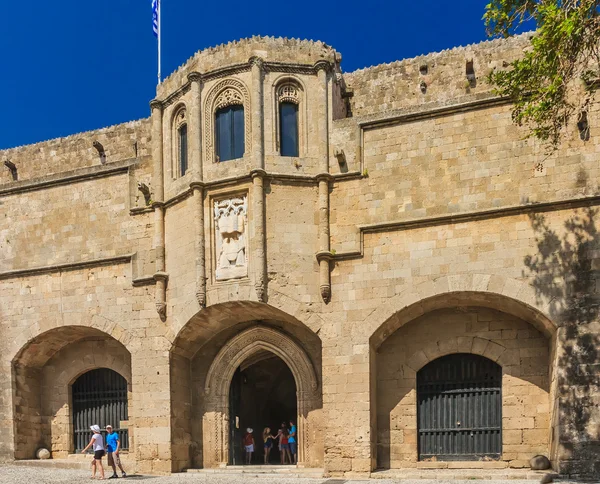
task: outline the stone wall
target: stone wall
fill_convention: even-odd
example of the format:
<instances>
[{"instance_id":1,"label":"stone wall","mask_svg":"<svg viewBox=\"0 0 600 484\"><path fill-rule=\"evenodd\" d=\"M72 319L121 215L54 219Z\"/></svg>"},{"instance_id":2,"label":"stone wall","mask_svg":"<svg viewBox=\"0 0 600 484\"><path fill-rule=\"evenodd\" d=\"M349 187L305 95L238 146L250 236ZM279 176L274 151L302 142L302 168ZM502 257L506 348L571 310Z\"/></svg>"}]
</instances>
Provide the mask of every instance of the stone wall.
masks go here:
<instances>
[{"instance_id":1,"label":"stone wall","mask_svg":"<svg viewBox=\"0 0 600 484\"><path fill-rule=\"evenodd\" d=\"M524 466L531 453L548 453L556 469L571 474L599 473L592 457L598 446L598 348L597 275L600 245L596 227L599 142L592 129L599 118L597 103L590 108L591 139L583 142L574 128L551 158L510 121L510 104L493 96L483 77L520 53L529 40L526 35L341 74L340 55L323 43L269 38L248 39L198 53L160 86L149 119L1 152L0 157L18 165L18 181L5 168L0 177L0 361L0 437L0 459L32 457L38 445L51 446L57 457L68 452L68 382L79 371L101 365L117 369L130 382L130 428L134 438L130 456L139 472L168 473L190 467L212 467L226 463L228 417L222 395L205 388L208 372L220 351L243 332L257 326L307 359L303 383L311 383L298 397L305 465L324 468L330 476L367 476L378 465L397 467L417 466L414 421L414 367L407 368L412 354L432 343L431 335L447 335L452 352L469 351L500 359L498 351L520 363L503 365L504 449L501 465ZM245 109L246 154L240 159L217 163L211 150L215 96L233 85ZM278 88L289 81L298 88L300 157L282 157L278 151ZM181 177L177 170L173 120L184 108L189 126L189 171ZM231 257L233 277L217 277L221 252L230 237L246 249L243 258ZM218 233L215 202L233 203L237 219ZM466 86L466 64L472 60L476 81ZM92 146L97 139L106 149L106 164ZM245 341L249 345L282 349L259 339ZM49 392L58 396L42 411L41 399ZM138 183L150 188L148 201L138 189ZM393 420L387 444L385 420Z\"/></svg>"}]
</instances>

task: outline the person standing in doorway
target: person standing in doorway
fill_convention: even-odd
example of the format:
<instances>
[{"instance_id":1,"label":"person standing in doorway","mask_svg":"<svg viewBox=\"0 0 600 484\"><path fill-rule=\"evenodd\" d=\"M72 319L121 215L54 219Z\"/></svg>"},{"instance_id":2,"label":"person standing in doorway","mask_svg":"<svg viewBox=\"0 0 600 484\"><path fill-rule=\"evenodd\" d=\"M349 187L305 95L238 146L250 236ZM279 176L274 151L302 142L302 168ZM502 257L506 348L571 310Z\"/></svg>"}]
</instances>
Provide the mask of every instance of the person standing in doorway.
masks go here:
<instances>
[{"instance_id":1,"label":"person standing in doorway","mask_svg":"<svg viewBox=\"0 0 600 484\"><path fill-rule=\"evenodd\" d=\"M269 459L271 450L273 446L273 440L277 438L271 434L271 429L268 427L266 427L263 432L264 457L264 465L269 464Z\"/></svg>"},{"instance_id":2,"label":"person standing in doorway","mask_svg":"<svg viewBox=\"0 0 600 484\"><path fill-rule=\"evenodd\" d=\"M295 465L297 464L297 428L295 422L292 420L290 420L290 431L288 441L289 448L291 455L291 463Z\"/></svg>"},{"instance_id":3,"label":"person standing in doorway","mask_svg":"<svg viewBox=\"0 0 600 484\"><path fill-rule=\"evenodd\" d=\"M251 428L247 428L247 431L243 439L244 446L246 454L246 465L250 465L252 461L252 455L254 451L254 439L252 434L254 430Z\"/></svg>"},{"instance_id":4,"label":"person standing in doorway","mask_svg":"<svg viewBox=\"0 0 600 484\"><path fill-rule=\"evenodd\" d=\"M286 464L286 457L291 464L291 459L289 449L289 445L288 441L289 433L287 427L283 426L278 435L279 439L279 443L281 462L282 466Z\"/></svg>"},{"instance_id":5,"label":"person standing in doorway","mask_svg":"<svg viewBox=\"0 0 600 484\"><path fill-rule=\"evenodd\" d=\"M121 463L119 454L120 444L120 440L118 435L115 431L114 433L111 425L107 425L106 428L107 433L106 440L106 447L107 453L108 465L112 467L113 471L113 475L109 479L117 478L117 465L122 473L122 477L128 477Z\"/></svg>"},{"instance_id":6,"label":"person standing in doorway","mask_svg":"<svg viewBox=\"0 0 600 484\"><path fill-rule=\"evenodd\" d=\"M91 463L92 467L92 474L91 478L94 479L96 475L96 471L98 466L100 475L99 479L103 480L105 478L104 473L104 469L102 463L102 458L105 452L104 441L99 425L93 425L89 428L93 431L93 435L89 443L81 452L82 454L87 452L90 447L93 447L94 454L94 458Z\"/></svg>"}]
</instances>

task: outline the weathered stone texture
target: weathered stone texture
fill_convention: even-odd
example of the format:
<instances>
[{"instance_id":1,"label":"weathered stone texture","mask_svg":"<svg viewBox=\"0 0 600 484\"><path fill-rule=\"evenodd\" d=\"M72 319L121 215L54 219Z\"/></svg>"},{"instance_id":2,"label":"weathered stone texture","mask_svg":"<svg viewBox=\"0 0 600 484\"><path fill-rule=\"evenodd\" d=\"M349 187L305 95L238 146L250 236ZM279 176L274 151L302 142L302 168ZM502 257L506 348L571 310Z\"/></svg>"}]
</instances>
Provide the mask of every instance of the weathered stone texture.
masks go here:
<instances>
[{"instance_id":1,"label":"weathered stone texture","mask_svg":"<svg viewBox=\"0 0 600 484\"><path fill-rule=\"evenodd\" d=\"M375 467L526 466L535 454L547 455L558 472L581 475L598 475L598 391L600 334L597 296L600 241L595 224L597 213L598 104L590 106L591 139L583 141L574 129L551 158L510 121L510 103L494 98L484 75L520 54L529 41L527 35L510 40L490 42L342 74L339 53L320 42L255 37L199 52L159 86L149 119L0 152L0 161L9 159L18 166L18 181L0 164L0 375L0 459L33 458L38 447L46 446L56 459L72 452L70 385L83 372L104 366L120 373L129 384L129 463L142 473L166 473L227 464L230 449L229 376L243 354L247 365L271 352L289 365L296 384L301 465L322 468L330 476L367 476ZM502 368L503 449L500 462L423 462L418 460L415 372L435 358L451 353L474 353L497 362ZM244 107L245 152L241 159L216 162L214 115L223 98ZM298 108L299 157L281 157L279 107L282 86ZM218 229L215 202L239 199L244 212ZM177 146L177 127L188 124L188 171L182 175ZM472 60L477 82L467 85L466 63ZM102 164L93 142L103 144L107 162Z\"/></svg>"}]
</instances>

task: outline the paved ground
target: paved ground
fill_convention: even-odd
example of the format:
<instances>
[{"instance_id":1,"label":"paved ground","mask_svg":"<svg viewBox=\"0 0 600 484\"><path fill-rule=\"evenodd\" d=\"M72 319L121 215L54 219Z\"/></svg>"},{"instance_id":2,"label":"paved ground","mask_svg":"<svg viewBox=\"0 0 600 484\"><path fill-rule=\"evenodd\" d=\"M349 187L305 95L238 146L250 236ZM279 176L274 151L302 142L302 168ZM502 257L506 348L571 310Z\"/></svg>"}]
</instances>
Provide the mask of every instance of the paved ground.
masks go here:
<instances>
[{"instance_id":1,"label":"paved ground","mask_svg":"<svg viewBox=\"0 0 600 484\"><path fill-rule=\"evenodd\" d=\"M151 476L130 476L126 481L146 481L150 484L265 484L269 483L284 484L357 484L363 483L374 484L458 484L473 484L473 480L466 481L454 480L404 480L400 481L394 480L361 480L329 479L286 478L277 476L249 477L243 475L229 476L190 474L178 474L170 476L159 477ZM33 468L12 465L0 466L0 483L5 484L71 484L90 483L89 471L57 469ZM484 482L491 484L533 484L537 481L528 480L492 480ZM574 481L559 481L563 484L574 484ZM125 482L119 479L109 482Z\"/></svg>"}]
</instances>

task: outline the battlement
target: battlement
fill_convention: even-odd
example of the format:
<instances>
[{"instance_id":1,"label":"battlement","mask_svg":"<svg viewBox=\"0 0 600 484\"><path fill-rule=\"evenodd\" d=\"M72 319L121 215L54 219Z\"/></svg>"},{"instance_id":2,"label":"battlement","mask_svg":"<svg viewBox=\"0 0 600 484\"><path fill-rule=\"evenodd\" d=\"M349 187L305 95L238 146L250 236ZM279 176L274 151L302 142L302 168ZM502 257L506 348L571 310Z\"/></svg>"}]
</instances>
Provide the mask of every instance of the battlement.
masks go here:
<instances>
[{"instance_id":1,"label":"battlement","mask_svg":"<svg viewBox=\"0 0 600 484\"><path fill-rule=\"evenodd\" d=\"M496 39L454 48L360 69L343 75L348 89L353 92L352 105L353 116L366 116L426 104L434 103L442 105L456 102L461 98L467 96L471 98L488 93L492 88L487 81L488 74L495 68L502 68L520 56L529 43L533 33L529 32L507 39Z\"/></svg>"},{"instance_id":2,"label":"battlement","mask_svg":"<svg viewBox=\"0 0 600 484\"><path fill-rule=\"evenodd\" d=\"M313 65L320 61L326 61L331 63L340 62L341 56L335 49L321 41L317 41L289 38L262 36L248 37L198 51L175 71L165 79L157 89L157 98L167 95L187 82L187 75L192 72L199 72L203 74L229 67L247 63L251 57L259 56L268 62L308 65Z\"/></svg>"}]
</instances>

